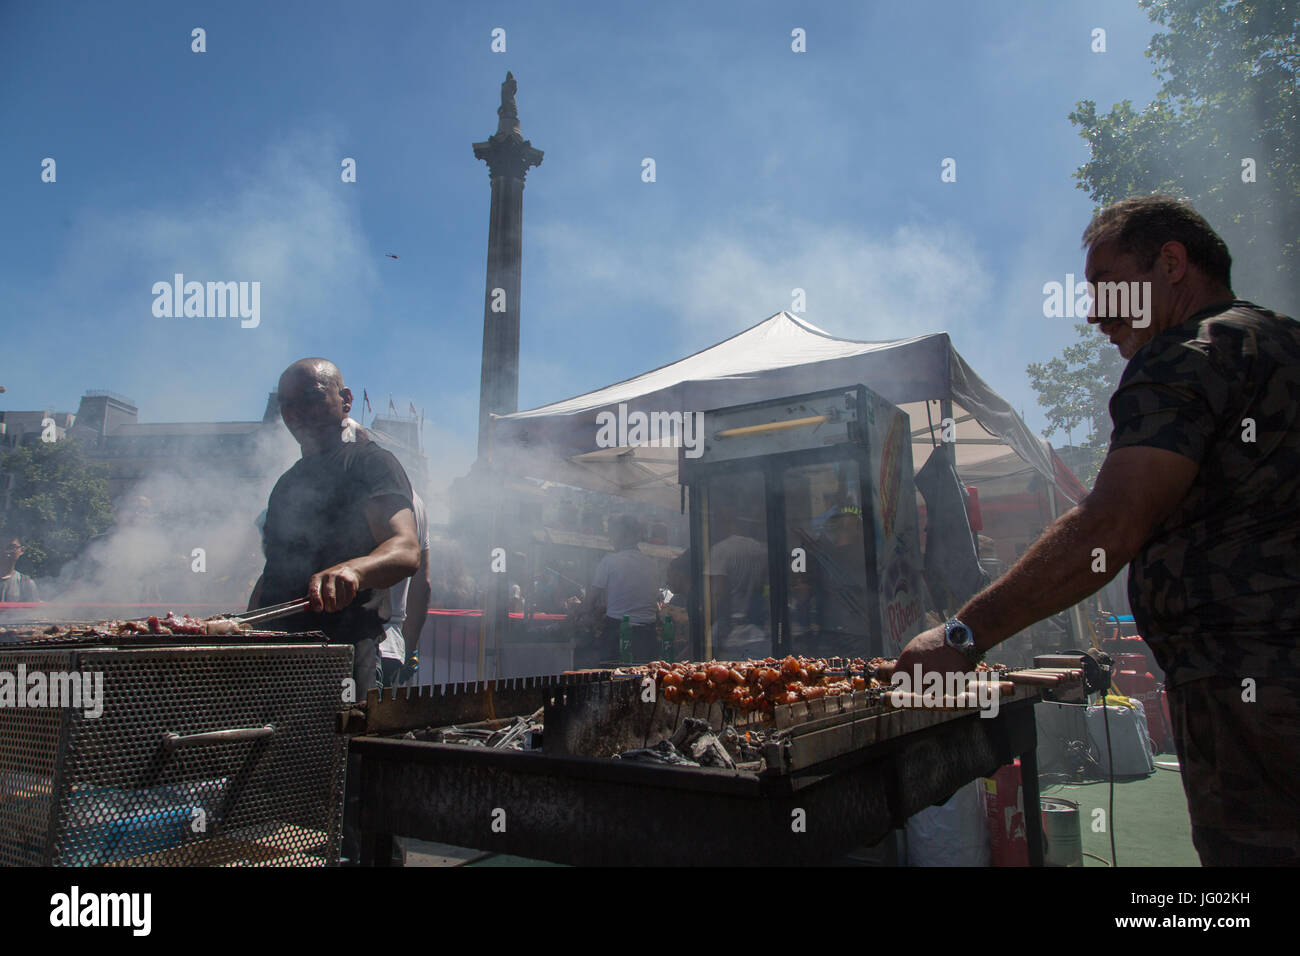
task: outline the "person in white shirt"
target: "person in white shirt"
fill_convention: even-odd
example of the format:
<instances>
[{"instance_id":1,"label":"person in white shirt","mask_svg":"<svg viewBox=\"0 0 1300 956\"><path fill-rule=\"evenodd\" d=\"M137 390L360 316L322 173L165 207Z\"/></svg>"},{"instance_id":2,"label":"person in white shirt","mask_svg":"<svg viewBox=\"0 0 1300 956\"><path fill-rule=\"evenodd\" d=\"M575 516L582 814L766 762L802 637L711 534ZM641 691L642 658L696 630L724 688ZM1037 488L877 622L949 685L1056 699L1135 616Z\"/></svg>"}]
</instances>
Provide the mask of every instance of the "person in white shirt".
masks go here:
<instances>
[{"instance_id":1,"label":"person in white shirt","mask_svg":"<svg viewBox=\"0 0 1300 956\"><path fill-rule=\"evenodd\" d=\"M15 565L23 552L20 535L5 530L0 535L0 603L34 603L39 600L35 581L29 577L16 570Z\"/></svg>"},{"instance_id":2,"label":"person in white shirt","mask_svg":"<svg viewBox=\"0 0 1300 956\"><path fill-rule=\"evenodd\" d=\"M395 687L404 666L414 669L419 638L427 615L430 591L429 572L429 530L425 505L419 495L412 491L417 537L420 550L420 564L415 574L391 587L389 594L391 613L384 626L384 637L379 646L379 687Z\"/></svg>"},{"instance_id":3,"label":"person in white shirt","mask_svg":"<svg viewBox=\"0 0 1300 956\"><path fill-rule=\"evenodd\" d=\"M634 662L646 662L659 658L660 650L656 628L658 605L657 571L653 560L639 550L638 543L644 535L640 523L633 516L618 516L610 521L610 538L614 551L601 559L595 571L588 597L589 608L605 605L600 655L603 661L617 661L619 657L619 633L622 616L627 615L631 627L631 653Z\"/></svg>"}]
</instances>

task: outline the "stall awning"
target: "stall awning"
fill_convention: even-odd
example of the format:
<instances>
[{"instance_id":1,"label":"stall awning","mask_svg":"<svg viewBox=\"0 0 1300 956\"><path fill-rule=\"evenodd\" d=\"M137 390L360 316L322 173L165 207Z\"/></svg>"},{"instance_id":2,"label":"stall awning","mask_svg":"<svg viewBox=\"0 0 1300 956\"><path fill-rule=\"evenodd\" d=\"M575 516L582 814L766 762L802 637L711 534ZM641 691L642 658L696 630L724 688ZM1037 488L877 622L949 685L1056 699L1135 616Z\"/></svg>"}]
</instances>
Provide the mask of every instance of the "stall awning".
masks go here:
<instances>
[{"instance_id":1,"label":"stall awning","mask_svg":"<svg viewBox=\"0 0 1300 956\"><path fill-rule=\"evenodd\" d=\"M887 342L865 342L838 338L789 313L780 312L737 335L673 363L583 395L492 419L492 462L512 473L553 480L595 491L676 507L679 501L676 448L598 446L600 412L653 413L693 412L861 383L903 409L911 419L915 470L920 468L941 436L941 402L952 402L958 473L988 465L1013 453L1012 470L1029 468L1057 487L1066 500L1077 501L1085 491L1044 440L1033 434L1008 403L983 381L953 347L946 332Z\"/></svg>"}]
</instances>

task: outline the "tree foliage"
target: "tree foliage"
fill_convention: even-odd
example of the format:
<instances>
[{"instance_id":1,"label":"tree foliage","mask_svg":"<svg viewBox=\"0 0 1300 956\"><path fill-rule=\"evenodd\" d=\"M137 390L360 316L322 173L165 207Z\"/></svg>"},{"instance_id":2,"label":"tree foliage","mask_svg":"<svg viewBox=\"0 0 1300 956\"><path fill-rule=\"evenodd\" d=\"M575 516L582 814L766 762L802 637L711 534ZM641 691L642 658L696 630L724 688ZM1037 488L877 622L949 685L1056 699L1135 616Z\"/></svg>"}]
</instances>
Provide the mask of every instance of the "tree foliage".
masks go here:
<instances>
[{"instance_id":1,"label":"tree foliage","mask_svg":"<svg viewBox=\"0 0 1300 956\"><path fill-rule=\"evenodd\" d=\"M1090 158L1074 176L1100 208L1133 195L1163 192L1186 197L1223 237L1233 255L1233 284L1236 295L1295 316L1300 310L1300 136L1300 0L1139 0L1139 6L1163 29L1152 38L1147 53L1163 83L1154 100L1139 112L1127 99L1102 115L1093 101L1080 101L1069 117L1090 147ZM1090 485L1104 455L1110 428L1107 405L1125 363L1097 330L1080 324L1081 341L1048 362L1028 365L1027 372L1051 423L1045 437L1086 425L1089 434L1080 442L1092 464L1080 478ZM1249 182L1244 160L1253 160L1253 182Z\"/></svg>"},{"instance_id":2,"label":"tree foliage","mask_svg":"<svg viewBox=\"0 0 1300 956\"><path fill-rule=\"evenodd\" d=\"M1106 453L1110 430L1108 403L1124 364L1117 350L1091 326L1081 322L1075 326L1080 336L1079 342L1066 348L1061 355L1045 363L1031 363L1027 369L1031 385L1038 394L1038 403L1046 407L1049 426L1044 435L1050 439L1056 432L1064 432L1072 444L1081 449L1088 464L1080 470L1079 479L1090 486ZM1074 433L1082 426L1084 430L1080 436Z\"/></svg>"},{"instance_id":3,"label":"tree foliage","mask_svg":"<svg viewBox=\"0 0 1300 956\"><path fill-rule=\"evenodd\" d=\"M1099 115L1094 101L1081 101L1069 117L1091 148L1091 159L1074 173L1078 183L1101 207L1132 195L1164 191L1187 198L1223 237L1234 257L1233 282L1237 295L1292 314L1300 304L1300 195L1300 0L1138 0L1151 20L1167 28L1153 37L1146 53L1155 63L1163 83L1153 102L1139 113L1128 100ZM1253 183L1243 162L1253 160Z\"/></svg>"},{"instance_id":4,"label":"tree foliage","mask_svg":"<svg viewBox=\"0 0 1300 956\"><path fill-rule=\"evenodd\" d=\"M79 554L91 537L107 530L112 525L113 513L108 492L107 467L87 461L75 439L66 438L56 442L34 442L6 453L0 461L0 471L13 477L9 506L3 522L18 531L24 538L23 568L35 577L55 575L70 560Z\"/></svg>"}]
</instances>

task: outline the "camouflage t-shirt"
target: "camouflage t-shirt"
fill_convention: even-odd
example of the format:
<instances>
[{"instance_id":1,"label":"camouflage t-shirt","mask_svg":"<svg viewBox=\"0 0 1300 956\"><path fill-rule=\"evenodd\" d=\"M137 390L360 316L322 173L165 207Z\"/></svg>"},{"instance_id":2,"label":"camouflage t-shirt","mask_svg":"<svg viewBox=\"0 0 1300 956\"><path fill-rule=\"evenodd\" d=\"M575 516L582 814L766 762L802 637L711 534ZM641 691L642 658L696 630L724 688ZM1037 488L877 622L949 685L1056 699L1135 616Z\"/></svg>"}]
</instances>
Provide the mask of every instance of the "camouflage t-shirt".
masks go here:
<instances>
[{"instance_id":1,"label":"camouflage t-shirt","mask_svg":"<svg viewBox=\"0 0 1300 956\"><path fill-rule=\"evenodd\" d=\"M1129 595L1135 618L1171 685L1215 675L1252 678L1300 677L1300 323L1243 301L1218 304L1153 337L1129 362L1109 406L1114 427L1110 447L1148 446L1174 451L1201 466L1185 498L1149 539L1130 566Z\"/></svg>"}]
</instances>

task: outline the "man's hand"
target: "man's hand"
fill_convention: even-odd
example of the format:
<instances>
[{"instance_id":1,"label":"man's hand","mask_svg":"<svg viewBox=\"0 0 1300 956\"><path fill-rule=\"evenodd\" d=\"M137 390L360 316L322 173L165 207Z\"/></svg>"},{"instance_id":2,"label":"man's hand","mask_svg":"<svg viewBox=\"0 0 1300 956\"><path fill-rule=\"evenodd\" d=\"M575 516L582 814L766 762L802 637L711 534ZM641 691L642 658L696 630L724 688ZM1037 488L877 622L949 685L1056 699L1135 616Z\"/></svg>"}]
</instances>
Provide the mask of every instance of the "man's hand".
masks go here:
<instances>
[{"instance_id":1,"label":"man's hand","mask_svg":"<svg viewBox=\"0 0 1300 956\"><path fill-rule=\"evenodd\" d=\"M330 613L338 611L349 605L355 598L360 588L360 577L356 570L347 564L339 564L314 574L310 580L308 588L308 598L311 603L311 610L318 612L323 611Z\"/></svg>"},{"instance_id":2,"label":"man's hand","mask_svg":"<svg viewBox=\"0 0 1300 956\"><path fill-rule=\"evenodd\" d=\"M420 553L416 540L414 517L410 505L395 494L366 502L364 511L377 547L368 554L354 557L314 574L309 581L308 596L313 611L334 612L348 606L362 589L386 588L411 575L419 566Z\"/></svg>"},{"instance_id":3,"label":"man's hand","mask_svg":"<svg viewBox=\"0 0 1300 956\"><path fill-rule=\"evenodd\" d=\"M914 667L920 664L922 675L932 671L943 673L966 673L973 669L964 655L945 644L945 629L943 625L921 632L909 642L898 659L893 673L905 673L910 681L914 675ZM921 688L913 688L918 694Z\"/></svg>"}]
</instances>

